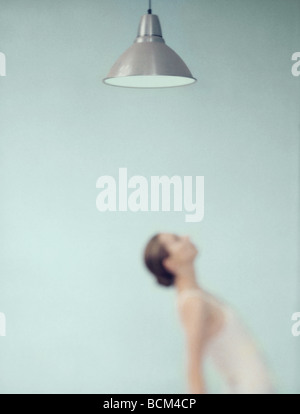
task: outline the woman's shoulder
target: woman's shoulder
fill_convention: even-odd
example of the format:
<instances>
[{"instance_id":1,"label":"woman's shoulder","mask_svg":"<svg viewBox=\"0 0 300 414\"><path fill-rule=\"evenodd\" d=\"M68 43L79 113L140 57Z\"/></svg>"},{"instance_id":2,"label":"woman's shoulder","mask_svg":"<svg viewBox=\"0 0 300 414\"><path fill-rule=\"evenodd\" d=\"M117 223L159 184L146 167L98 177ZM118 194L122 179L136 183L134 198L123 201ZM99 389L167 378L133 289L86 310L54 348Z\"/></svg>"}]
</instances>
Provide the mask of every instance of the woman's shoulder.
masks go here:
<instances>
[{"instance_id":1,"label":"woman's shoulder","mask_svg":"<svg viewBox=\"0 0 300 414\"><path fill-rule=\"evenodd\" d=\"M187 288L177 293L177 301L179 306L182 306L185 302L193 297L199 298L200 299L205 302L208 302L215 305L216 306L220 307L225 306L227 305L225 301L221 299L207 290L200 287L196 287L198 288Z\"/></svg>"},{"instance_id":2,"label":"woman's shoulder","mask_svg":"<svg viewBox=\"0 0 300 414\"><path fill-rule=\"evenodd\" d=\"M178 307L180 318L185 325L190 326L194 331L196 324L199 329L201 325L204 330L207 337L211 337L224 326L226 313L224 310L222 301L220 300L211 293L201 288L194 288L192 289L186 289L178 293Z\"/></svg>"}]
</instances>

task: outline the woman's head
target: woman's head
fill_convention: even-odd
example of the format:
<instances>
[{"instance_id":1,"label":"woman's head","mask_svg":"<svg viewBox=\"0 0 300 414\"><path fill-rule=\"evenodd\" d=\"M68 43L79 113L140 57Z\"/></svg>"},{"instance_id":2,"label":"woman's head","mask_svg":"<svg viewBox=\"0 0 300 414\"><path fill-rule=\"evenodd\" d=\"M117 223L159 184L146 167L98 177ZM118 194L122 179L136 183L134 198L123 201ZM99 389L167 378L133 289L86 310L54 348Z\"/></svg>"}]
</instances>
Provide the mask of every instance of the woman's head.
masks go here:
<instances>
[{"instance_id":1,"label":"woman's head","mask_svg":"<svg viewBox=\"0 0 300 414\"><path fill-rule=\"evenodd\" d=\"M194 245L190 241L188 236L178 236L177 234L167 233L158 233L151 238L147 244L144 253L144 260L147 267L154 275L157 279L158 283L165 286L169 286L174 285L176 275L178 271L188 264L191 264L194 260L198 252Z\"/></svg>"}]
</instances>

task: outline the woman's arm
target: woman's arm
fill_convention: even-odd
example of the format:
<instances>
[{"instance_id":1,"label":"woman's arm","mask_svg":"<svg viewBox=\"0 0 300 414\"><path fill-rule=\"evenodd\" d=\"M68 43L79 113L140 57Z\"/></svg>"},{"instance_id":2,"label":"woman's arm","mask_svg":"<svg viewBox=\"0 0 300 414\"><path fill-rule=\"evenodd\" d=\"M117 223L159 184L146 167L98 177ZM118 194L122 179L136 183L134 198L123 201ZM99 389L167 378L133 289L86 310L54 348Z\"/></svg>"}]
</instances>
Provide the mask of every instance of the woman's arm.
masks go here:
<instances>
[{"instance_id":1,"label":"woman's arm","mask_svg":"<svg viewBox=\"0 0 300 414\"><path fill-rule=\"evenodd\" d=\"M189 394L206 394L206 390L204 378L202 373L199 369L191 368L193 369L188 370L187 379L188 377L188 382Z\"/></svg>"},{"instance_id":2,"label":"woman's arm","mask_svg":"<svg viewBox=\"0 0 300 414\"><path fill-rule=\"evenodd\" d=\"M198 394L206 393L205 383L202 366L203 364L204 336L204 304L200 297L191 297L186 300L181 309L181 318L185 332L186 337L187 363L187 376L189 393Z\"/></svg>"}]
</instances>

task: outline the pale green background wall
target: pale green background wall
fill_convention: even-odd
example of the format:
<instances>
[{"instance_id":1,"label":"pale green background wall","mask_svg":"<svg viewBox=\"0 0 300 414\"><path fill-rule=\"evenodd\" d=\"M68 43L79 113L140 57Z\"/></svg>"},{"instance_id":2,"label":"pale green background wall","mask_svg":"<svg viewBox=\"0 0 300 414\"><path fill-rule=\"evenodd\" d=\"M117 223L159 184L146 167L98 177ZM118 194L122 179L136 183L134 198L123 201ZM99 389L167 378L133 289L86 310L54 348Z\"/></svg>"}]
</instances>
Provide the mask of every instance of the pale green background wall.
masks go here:
<instances>
[{"instance_id":1,"label":"pale green background wall","mask_svg":"<svg viewBox=\"0 0 300 414\"><path fill-rule=\"evenodd\" d=\"M116 59L134 40L141 15L147 11L147 2L138 0L0 0L0 49L7 57L7 77L0 78L1 192L0 311L6 314L8 336L0 338L0 393L182 393L186 391L184 372L184 341L175 309L175 292L156 285L141 261L143 245L156 231L173 231L189 235L203 251L196 263L199 282L237 307L265 350L282 392L300 392L299 363L300 338L291 336L291 315L300 309L297 301L298 253L298 192L300 79L291 75L291 54L300 49L300 2L295 0L153 0L153 12L159 15L165 40L185 61L198 81L194 86L162 90L135 90L109 87L100 82ZM100 213L96 208L96 179L103 174L117 176L119 167L127 167L129 176L142 175L150 179L151 175L203 175L205 179L205 215L202 223L184 223L184 213ZM216 390L218 380L213 372L209 374L211 391Z\"/></svg>"}]
</instances>

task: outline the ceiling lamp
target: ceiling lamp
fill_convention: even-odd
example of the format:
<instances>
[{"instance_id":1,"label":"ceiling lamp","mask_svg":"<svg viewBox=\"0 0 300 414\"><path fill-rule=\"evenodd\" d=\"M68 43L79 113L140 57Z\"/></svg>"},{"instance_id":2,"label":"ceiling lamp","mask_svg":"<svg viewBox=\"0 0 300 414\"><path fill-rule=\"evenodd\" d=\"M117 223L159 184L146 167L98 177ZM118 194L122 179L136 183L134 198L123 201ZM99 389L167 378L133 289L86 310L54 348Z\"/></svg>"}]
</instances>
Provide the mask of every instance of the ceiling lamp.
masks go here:
<instances>
[{"instance_id":1,"label":"ceiling lamp","mask_svg":"<svg viewBox=\"0 0 300 414\"><path fill-rule=\"evenodd\" d=\"M187 85L196 82L189 69L183 61L171 48L166 45L164 41L158 16L152 14L151 5L151 0L149 0L149 7L148 14L142 15L138 31L138 35L131 47L125 51L112 67L106 78L102 80L105 84L115 86L137 88L157 88L181 86Z\"/></svg>"}]
</instances>

